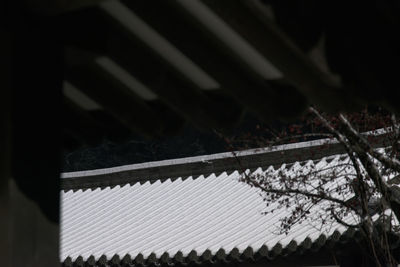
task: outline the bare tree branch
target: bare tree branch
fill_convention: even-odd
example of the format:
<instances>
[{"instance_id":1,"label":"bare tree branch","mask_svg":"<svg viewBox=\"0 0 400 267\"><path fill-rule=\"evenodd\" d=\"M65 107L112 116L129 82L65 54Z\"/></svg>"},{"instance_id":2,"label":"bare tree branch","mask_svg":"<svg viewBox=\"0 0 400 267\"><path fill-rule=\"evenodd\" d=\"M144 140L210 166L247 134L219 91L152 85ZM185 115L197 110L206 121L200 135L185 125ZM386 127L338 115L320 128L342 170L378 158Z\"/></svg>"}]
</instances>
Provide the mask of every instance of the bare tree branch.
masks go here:
<instances>
[{"instance_id":1,"label":"bare tree branch","mask_svg":"<svg viewBox=\"0 0 400 267\"><path fill-rule=\"evenodd\" d=\"M390 158L383 154L373 149L366 139L359 133L358 133L343 114L340 114L339 117L344 126L345 126L343 130L346 132L348 138L353 142L358 145L362 149L377 159L383 164L389 168L393 169L400 173L400 163L397 159L393 158Z\"/></svg>"},{"instance_id":2,"label":"bare tree branch","mask_svg":"<svg viewBox=\"0 0 400 267\"><path fill-rule=\"evenodd\" d=\"M336 221L341 224L349 228L360 228L360 226L358 225L349 224L345 222L336 215L333 210L331 210L331 214Z\"/></svg>"},{"instance_id":3,"label":"bare tree branch","mask_svg":"<svg viewBox=\"0 0 400 267\"><path fill-rule=\"evenodd\" d=\"M400 126L397 122L397 119L394 113L391 117L393 130L394 131L394 135L392 143L392 150L390 156L392 158L396 156L399 151L400 143Z\"/></svg>"},{"instance_id":4,"label":"bare tree branch","mask_svg":"<svg viewBox=\"0 0 400 267\"><path fill-rule=\"evenodd\" d=\"M365 196L366 188L366 187L362 178L362 177L359 164L354 155L354 151L347 141L347 138L343 135L337 130L315 109L311 107L309 109L312 113L316 115L324 125L336 138L345 148L346 151L351 161L356 172L357 178L356 182L358 183L357 185L361 188L358 191L362 200L366 201L367 197ZM367 214L368 212L366 205L361 205L364 214Z\"/></svg>"},{"instance_id":5,"label":"bare tree branch","mask_svg":"<svg viewBox=\"0 0 400 267\"><path fill-rule=\"evenodd\" d=\"M374 256L378 267L392 261L391 247L394 243L387 238L383 241L381 230L372 216L377 215L382 216L384 210L390 208L396 218L400 221L400 187L392 184L385 179L393 174L400 173L400 162L397 158L400 147L400 126L392 115L392 126L387 128L389 117L385 115L383 122L388 132L387 137L395 136L391 152L386 154L374 149L367 137L357 131L343 114L332 118L324 115L310 106L309 112L317 118L317 127L325 127L329 133L317 134L310 134L279 137L266 143L270 144L303 137L308 135L310 137L325 136L329 138L335 138L344 148L349 159L330 162L326 164L295 165L289 168L281 168L252 176L245 171L243 181L254 187L260 189L265 201L277 202L278 206L273 206L271 210L284 206L291 208L290 214L281 220L283 230L287 231L296 223L310 217L323 225L329 220L351 228L358 228L367 240L370 250L370 254ZM371 206L371 200L378 198L383 208L376 210ZM348 214L355 216L358 223L347 223L345 219ZM389 226L391 233L398 231L394 226ZM292 132L297 134L299 125L295 125ZM354 119L360 118L364 120L366 115L361 117L356 115L350 117ZM368 121L363 121L365 128L369 128ZM326 208L328 204L331 208ZM386 258L381 261L381 257ZM311 211L310 206L314 207Z\"/></svg>"},{"instance_id":6,"label":"bare tree branch","mask_svg":"<svg viewBox=\"0 0 400 267\"><path fill-rule=\"evenodd\" d=\"M355 143L353 146L356 151L357 155L361 161L369 175L372 179L376 186L382 194L384 199L390 206L398 219L400 220L400 195L397 187L388 185L384 180L376 166L368 155L369 154L379 160L383 165L396 171L400 173L400 163L397 159L389 158L383 154L378 152L372 148L365 138L357 132L347 119L341 113L339 117L344 126L344 130L348 135L349 139Z\"/></svg>"},{"instance_id":7,"label":"bare tree branch","mask_svg":"<svg viewBox=\"0 0 400 267\"><path fill-rule=\"evenodd\" d=\"M265 192L269 193L273 193L283 195L295 194L317 199L320 200L326 200L339 204L352 210L358 214L358 210L345 201L325 195L317 194L301 190L296 189L284 188L286 189L267 188L263 186L260 183L250 178L246 181L255 187L260 189Z\"/></svg>"}]
</instances>

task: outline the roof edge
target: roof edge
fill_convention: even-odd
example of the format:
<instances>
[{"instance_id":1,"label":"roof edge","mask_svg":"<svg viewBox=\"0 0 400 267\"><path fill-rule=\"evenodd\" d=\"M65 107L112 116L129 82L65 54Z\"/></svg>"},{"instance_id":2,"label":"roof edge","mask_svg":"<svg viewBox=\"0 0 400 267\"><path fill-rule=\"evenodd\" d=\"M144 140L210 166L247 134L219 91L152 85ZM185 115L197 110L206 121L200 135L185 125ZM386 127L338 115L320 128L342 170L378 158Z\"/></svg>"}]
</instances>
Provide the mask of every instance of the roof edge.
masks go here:
<instances>
[{"instance_id":1,"label":"roof edge","mask_svg":"<svg viewBox=\"0 0 400 267\"><path fill-rule=\"evenodd\" d=\"M142 169L165 166L186 164L216 160L233 157L244 157L250 155L254 155L295 149L304 148L311 148L325 144L333 144L338 142L336 140L324 139L320 139L311 141L294 143L268 147L252 149L237 151L217 153L208 155L204 155L189 157L156 161L152 161L143 163L138 163L125 165L114 167L90 170L71 172L66 172L61 174L61 178L75 178L103 174L107 174L124 171Z\"/></svg>"},{"instance_id":2,"label":"roof edge","mask_svg":"<svg viewBox=\"0 0 400 267\"><path fill-rule=\"evenodd\" d=\"M283 163L290 164L297 161L314 160L333 155L345 153L343 147L334 139L325 138L311 141L287 144L269 147L220 153L215 154L158 161L120 166L116 167L83 171L63 173L61 175L61 186L62 190L93 188L120 185L131 183L172 179L180 177L207 175L213 173L218 174L224 172L231 172L237 170L255 169L259 167L278 166L282 165ZM382 139L388 132L382 129L378 129L364 134L371 135L376 142L371 142L377 147L385 145Z\"/></svg>"}]
</instances>

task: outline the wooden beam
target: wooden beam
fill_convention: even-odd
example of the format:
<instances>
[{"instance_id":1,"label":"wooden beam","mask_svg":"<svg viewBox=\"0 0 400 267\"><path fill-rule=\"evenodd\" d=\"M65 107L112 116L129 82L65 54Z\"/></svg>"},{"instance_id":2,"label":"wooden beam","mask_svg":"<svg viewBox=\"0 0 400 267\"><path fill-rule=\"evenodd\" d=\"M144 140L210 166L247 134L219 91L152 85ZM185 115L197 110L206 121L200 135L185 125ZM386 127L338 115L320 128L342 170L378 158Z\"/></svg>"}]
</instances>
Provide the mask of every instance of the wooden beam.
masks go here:
<instances>
[{"instance_id":1,"label":"wooden beam","mask_svg":"<svg viewBox=\"0 0 400 267\"><path fill-rule=\"evenodd\" d=\"M103 109L93 110L85 110L73 103L67 99L65 105L65 110L64 129L66 140L72 144L78 144L78 146L72 146L76 148L88 145L90 146L97 145L102 141L107 140L116 143L123 143L131 138L135 138L135 134L142 135L144 133L134 133L110 113ZM162 120L162 137L174 134L183 127L183 120L173 113L159 101L155 100L156 101L146 102L147 106Z\"/></svg>"},{"instance_id":2,"label":"wooden beam","mask_svg":"<svg viewBox=\"0 0 400 267\"><path fill-rule=\"evenodd\" d=\"M80 145L89 145L93 146L99 144L103 140L106 135L106 127L92 117L89 111L84 110L68 99L64 99L63 120L63 128L78 138L83 143Z\"/></svg>"},{"instance_id":3,"label":"wooden beam","mask_svg":"<svg viewBox=\"0 0 400 267\"><path fill-rule=\"evenodd\" d=\"M166 62L139 39L123 28L118 22L110 23L110 16L99 10L90 10L81 13L67 19L68 23L68 27L66 33L66 41L73 45L85 48L98 53L106 55L116 62L158 95L163 104L187 120L200 128L206 129L213 128L217 128L233 125L232 121L237 121L241 113L240 108L234 107L238 111L230 112L221 108L218 103L208 96L196 86L171 67L170 63ZM231 118L228 120L221 114L230 114ZM88 16L92 19L87 20Z\"/></svg>"},{"instance_id":4,"label":"wooden beam","mask_svg":"<svg viewBox=\"0 0 400 267\"><path fill-rule=\"evenodd\" d=\"M108 132L106 137L119 143L129 136L125 133L123 128L128 127L133 133L150 137L159 137L164 135L168 135L178 130L182 127L184 122L180 115L169 109L165 105L152 91L146 92L149 89L138 81L132 82L133 77L113 61L109 59L90 52L79 49L68 49L67 57L69 61L67 71L67 78L71 80L73 84L77 85L80 90L99 104L104 107L105 111L112 115L118 121L110 123L109 119L106 123ZM113 63L109 66L104 64L109 61ZM118 122L122 123L126 127L121 127ZM142 88L132 88L136 86L144 87ZM111 129L115 130L118 132L111 132Z\"/></svg>"},{"instance_id":5,"label":"wooden beam","mask_svg":"<svg viewBox=\"0 0 400 267\"><path fill-rule=\"evenodd\" d=\"M255 5L256 1L234 1L224 0L220 1L206 0L202 0L206 5L252 45L275 66L284 74L284 78L299 90L311 103L319 105L323 109L331 111L337 110L339 106L349 109L353 109L355 104L354 100L346 89L329 75L323 72L301 51L291 41L262 11L259 6Z\"/></svg>"},{"instance_id":6,"label":"wooden beam","mask_svg":"<svg viewBox=\"0 0 400 267\"><path fill-rule=\"evenodd\" d=\"M99 3L108 0L28 0L24 1L26 8L32 13L38 15L53 15L51 16L57 15L68 12L72 12L80 9L89 8L98 5Z\"/></svg>"},{"instance_id":7,"label":"wooden beam","mask_svg":"<svg viewBox=\"0 0 400 267\"><path fill-rule=\"evenodd\" d=\"M157 31L163 35L183 53L189 57L198 65L221 84L221 90L225 95L232 96L235 100L253 111L263 119L268 120L278 117L291 117L300 114L304 109L306 105L305 100L293 87L287 86L276 86L275 82L270 82L256 72L241 60L231 51L218 41L218 39L203 28L201 24L182 7L172 1L164 1L158 4L159 8L155 9L150 3L145 1L137 2L124 1L125 4ZM210 95L217 91L206 91L205 94ZM224 111L230 113L229 108Z\"/></svg>"},{"instance_id":8,"label":"wooden beam","mask_svg":"<svg viewBox=\"0 0 400 267\"><path fill-rule=\"evenodd\" d=\"M66 76L69 82L81 90L100 104L118 120L134 132L148 136L156 136L161 134L161 123L160 119L155 112L139 99L119 81L96 65L93 63L89 65L73 66L74 67L69 66L66 72Z\"/></svg>"}]
</instances>

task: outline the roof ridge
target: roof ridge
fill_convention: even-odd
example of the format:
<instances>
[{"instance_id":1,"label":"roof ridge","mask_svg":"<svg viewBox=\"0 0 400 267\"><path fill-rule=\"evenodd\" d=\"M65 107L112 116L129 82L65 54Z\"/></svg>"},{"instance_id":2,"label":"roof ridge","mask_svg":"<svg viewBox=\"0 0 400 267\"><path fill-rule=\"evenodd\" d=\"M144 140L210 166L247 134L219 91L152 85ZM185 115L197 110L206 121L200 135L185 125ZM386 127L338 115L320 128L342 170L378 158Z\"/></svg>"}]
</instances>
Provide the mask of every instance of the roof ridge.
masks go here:
<instances>
[{"instance_id":1,"label":"roof ridge","mask_svg":"<svg viewBox=\"0 0 400 267\"><path fill-rule=\"evenodd\" d=\"M179 158L156 161L123 165L114 167L97 169L80 171L61 173L61 178L71 178L103 174L108 173L112 173L130 170L144 169L148 168L164 166L177 165L189 163L202 162L225 158L230 158L267 153L303 148L311 148L317 146L329 144L334 144L338 143L338 141L327 138L316 140L286 144L269 147L256 148L252 149L242 150L227 152L217 153L206 155Z\"/></svg>"},{"instance_id":2,"label":"roof ridge","mask_svg":"<svg viewBox=\"0 0 400 267\"><path fill-rule=\"evenodd\" d=\"M318 160L322 158L345 153L344 149L340 143L334 139L324 138L325 139L279 145L275 146L237 151L219 153L215 154L141 163L108 168L64 173L61 174L61 186L63 190L102 187L149 181L171 179L181 177L217 174L238 170L243 171L247 169L255 169L259 167L277 166L310 160ZM378 141L387 131L379 129L363 134L372 135L378 142L373 142L376 148L382 146L383 142Z\"/></svg>"}]
</instances>

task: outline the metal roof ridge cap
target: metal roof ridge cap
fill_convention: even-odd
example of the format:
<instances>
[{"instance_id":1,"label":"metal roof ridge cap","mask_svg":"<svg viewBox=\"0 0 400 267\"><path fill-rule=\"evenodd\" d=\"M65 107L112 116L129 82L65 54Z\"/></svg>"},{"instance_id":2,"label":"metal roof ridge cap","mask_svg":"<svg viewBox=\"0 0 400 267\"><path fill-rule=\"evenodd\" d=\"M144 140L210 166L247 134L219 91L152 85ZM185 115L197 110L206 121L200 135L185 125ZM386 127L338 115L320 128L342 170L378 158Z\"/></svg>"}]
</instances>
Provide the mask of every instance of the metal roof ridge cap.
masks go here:
<instances>
[{"instance_id":1,"label":"metal roof ridge cap","mask_svg":"<svg viewBox=\"0 0 400 267\"><path fill-rule=\"evenodd\" d=\"M320 139L309 141L285 144L269 147L258 148L239 151L225 152L199 156L170 159L165 160L131 164L108 168L71 172L61 173L60 178L74 178L94 176L121 172L135 170L140 170L158 167L177 165L182 165L201 162L206 163L213 160L254 155L266 154L281 151L285 151L311 147L309 148L325 145L331 145L340 143L337 140L328 138ZM391 131L383 128L361 133L365 135L373 135L375 136L382 135Z\"/></svg>"},{"instance_id":2,"label":"metal roof ridge cap","mask_svg":"<svg viewBox=\"0 0 400 267\"><path fill-rule=\"evenodd\" d=\"M269 153L309 147L313 147L325 144L334 144L339 143L335 140L325 139L319 139L317 140L286 144L269 147L258 148L239 151L226 152L197 156L163 160L159 161L154 161L124 165L115 167L81 171L61 173L61 178L73 178L98 175L103 174L107 174L125 171L142 169L146 169L154 167L160 167L164 166L177 165L201 162L206 162L212 160L216 160L226 158L241 157L251 155Z\"/></svg>"}]
</instances>

